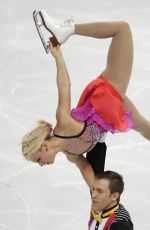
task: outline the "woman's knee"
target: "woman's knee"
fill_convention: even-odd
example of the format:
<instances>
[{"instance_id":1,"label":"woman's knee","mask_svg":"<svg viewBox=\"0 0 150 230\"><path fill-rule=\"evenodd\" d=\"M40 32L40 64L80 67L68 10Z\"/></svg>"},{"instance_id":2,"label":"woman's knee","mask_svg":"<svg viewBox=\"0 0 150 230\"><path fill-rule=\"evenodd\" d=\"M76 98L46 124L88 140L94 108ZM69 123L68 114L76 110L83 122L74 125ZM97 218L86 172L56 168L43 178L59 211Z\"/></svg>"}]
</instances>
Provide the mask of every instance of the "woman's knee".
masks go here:
<instances>
[{"instance_id":1,"label":"woman's knee","mask_svg":"<svg viewBox=\"0 0 150 230\"><path fill-rule=\"evenodd\" d=\"M120 29L123 30L130 30L130 26L128 22L124 21L120 21L119 23L120 25Z\"/></svg>"}]
</instances>

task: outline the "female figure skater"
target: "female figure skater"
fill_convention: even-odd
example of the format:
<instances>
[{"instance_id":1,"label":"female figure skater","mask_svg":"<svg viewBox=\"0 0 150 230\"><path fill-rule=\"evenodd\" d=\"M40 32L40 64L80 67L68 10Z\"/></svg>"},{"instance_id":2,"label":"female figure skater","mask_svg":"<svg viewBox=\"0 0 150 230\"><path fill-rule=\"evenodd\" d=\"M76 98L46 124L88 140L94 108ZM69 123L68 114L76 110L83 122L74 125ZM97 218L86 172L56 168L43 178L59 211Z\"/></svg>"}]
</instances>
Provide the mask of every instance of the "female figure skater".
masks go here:
<instances>
[{"instance_id":1,"label":"female figure skater","mask_svg":"<svg viewBox=\"0 0 150 230\"><path fill-rule=\"evenodd\" d=\"M38 163L42 166L45 164L53 164L56 154L59 152L75 154L82 154L91 150L96 145L97 141L102 140L107 132L115 133L118 132L125 132L131 128L141 133L146 138L150 141L150 121L146 120L138 111L131 101L125 96L131 74L133 59L133 46L131 30L128 23L122 21L112 22L97 22L85 24L74 24L71 20L63 21L58 21L52 18L44 11L40 11L40 13L44 26L50 31L53 36L50 40L49 47L50 51L56 62L57 74L58 100L58 105L56 113L56 119L57 123L53 129L51 124L42 120L38 122L37 127L25 135L22 141L22 150L24 155L27 159ZM93 37L99 39L112 37L112 39L108 53L106 68L102 72L96 79L89 83L83 92L78 103L77 108L71 110L71 93L70 89L71 85L69 76L61 50L60 45L68 39L73 34L84 36Z\"/></svg>"}]
</instances>

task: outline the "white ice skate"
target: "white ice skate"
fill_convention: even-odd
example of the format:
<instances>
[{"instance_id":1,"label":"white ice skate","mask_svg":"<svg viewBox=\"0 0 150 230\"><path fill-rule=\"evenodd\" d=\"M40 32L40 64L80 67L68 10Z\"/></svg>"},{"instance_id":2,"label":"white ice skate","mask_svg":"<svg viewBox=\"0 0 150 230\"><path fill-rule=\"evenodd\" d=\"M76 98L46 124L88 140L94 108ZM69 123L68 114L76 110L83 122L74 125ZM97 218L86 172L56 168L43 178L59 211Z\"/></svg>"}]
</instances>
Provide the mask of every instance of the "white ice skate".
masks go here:
<instances>
[{"instance_id":1,"label":"white ice skate","mask_svg":"<svg viewBox=\"0 0 150 230\"><path fill-rule=\"evenodd\" d=\"M66 41L74 32L75 27L74 23L72 19L64 20L57 20L51 17L43 10L37 12L35 11L34 10L33 15L36 26L37 29L42 42L46 51L47 54L49 50L48 45L49 41L46 42L46 39L45 39L41 29L41 26L44 26L45 28L52 36L53 37L49 38L53 45L56 46L59 44L60 45Z\"/></svg>"}]
</instances>

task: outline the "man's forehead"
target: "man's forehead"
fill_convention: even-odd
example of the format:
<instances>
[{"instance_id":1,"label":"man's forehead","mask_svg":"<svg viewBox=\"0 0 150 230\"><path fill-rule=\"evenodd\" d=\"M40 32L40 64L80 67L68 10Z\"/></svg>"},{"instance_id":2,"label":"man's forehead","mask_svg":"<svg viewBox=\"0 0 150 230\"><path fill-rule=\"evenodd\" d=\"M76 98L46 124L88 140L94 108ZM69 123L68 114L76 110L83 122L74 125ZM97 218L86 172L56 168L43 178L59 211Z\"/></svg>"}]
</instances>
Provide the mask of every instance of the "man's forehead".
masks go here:
<instances>
[{"instance_id":1,"label":"man's forehead","mask_svg":"<svg viewBox=\"0 0 150 230\"><path fill-rule=\"evenodd\" d=\"M94 181L94 185L93 183L94 187L99 188L109 188L109 181L106 179L101 179L103 178L98 179L100 178L95 178Z\"/></svg>"}]
</instances>

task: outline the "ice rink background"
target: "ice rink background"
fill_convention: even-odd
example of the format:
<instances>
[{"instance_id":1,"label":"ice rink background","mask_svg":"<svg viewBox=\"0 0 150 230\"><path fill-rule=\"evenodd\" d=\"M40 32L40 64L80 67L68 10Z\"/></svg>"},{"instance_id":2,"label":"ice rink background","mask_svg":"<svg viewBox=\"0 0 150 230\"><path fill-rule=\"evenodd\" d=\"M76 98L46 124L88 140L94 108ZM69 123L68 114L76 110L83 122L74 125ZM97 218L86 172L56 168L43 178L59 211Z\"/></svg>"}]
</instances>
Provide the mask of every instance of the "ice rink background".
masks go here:
<instances>
[{"instance_id":1,"label":"ice rink background","mask_svg":"<svg viewBox=\"0 0 150 230\"><path fill-rule=\"evenodd\" d=\"M64 19L72 15L76 23L104 20L125 20L129 22L133 33L135 53L133 71L127 94L145 117L150 118L150 22L150 2L146 0L128 0L124 1L114 0L110 1L92 0L75 1L69 0L24 0L0 0L0 82L0 230L52 230L80 230L87 229L90 207L90 197L88 189L75 166L68 162L63 155L59 154L54 165L42 167L25 161L21 155L20 142L23 135L34 125L36 120L42 118L55 124L55 111L57 103L57 93L55 79L55 65L52 57L45 54L33 22L32 15L32 10L42 8L47 10L52 16ZM111 169L123 174L126 186L122 198L122 202L130 212L136 230L150 230L150 204L150 143L134 131L124 134L108 135L106 140L108 145L106 164L106 169ZM87 83L101 72L105 66L107 51L111 40L97 40L73 35L62 48L69 71L72 83L72 107L75 105L82 90Z\"/></svg>"}]
</instances>

